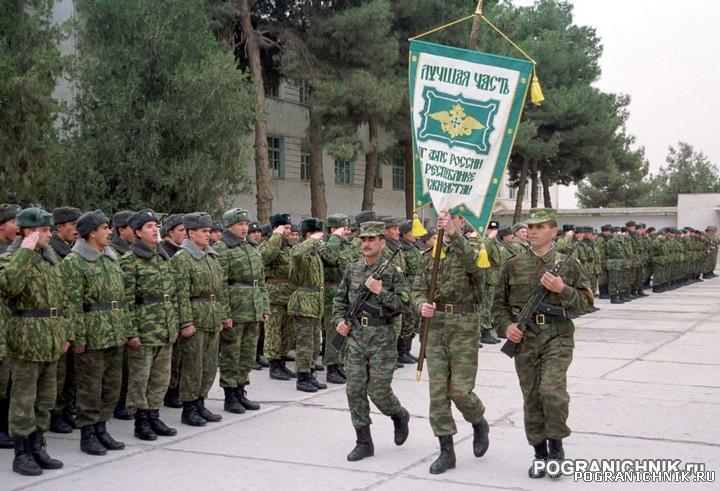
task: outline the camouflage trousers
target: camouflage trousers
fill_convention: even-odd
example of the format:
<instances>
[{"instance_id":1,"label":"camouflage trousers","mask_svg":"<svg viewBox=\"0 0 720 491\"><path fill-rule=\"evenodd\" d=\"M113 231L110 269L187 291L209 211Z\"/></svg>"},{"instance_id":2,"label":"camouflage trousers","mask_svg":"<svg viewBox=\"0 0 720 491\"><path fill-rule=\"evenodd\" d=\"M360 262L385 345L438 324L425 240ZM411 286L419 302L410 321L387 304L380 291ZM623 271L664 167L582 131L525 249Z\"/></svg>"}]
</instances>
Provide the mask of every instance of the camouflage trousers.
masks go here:
<instances>
[{"instance_id":1,"label":"camouflage trousers","mask_svg":"<svg viewBox=\"0 0 720 491\"><path fill-rule=\"evenodd\" d=\"M271 311L270 318L266 323L265 328L265 342L264 349L265 355L268 360L278 360L283 358L289 351L293 349L294 337L293 327L290 323L286 305L270 304Z\"/></svg>"},{"instance_id":2,"label":"camouflage trousers","mask_svg":"<svg viewBox=\"0 0 720 491\"><path fill-rule=\"evenodd\" d=\"M485 331L489 331L493 329L492 314L493 295L495 287L495 285L490 283L485 283L483 292L490 292L487 294L483 294L479 318L479 328L480 332Z\"/></svg>"},{"instance_id":3,"label":"camouflage trousers","mask_svg":"<svg viewBox=\"0 0 720 491\"><path fill-rule=\"evenodd\" d=\"M13 381L11 390L9 410L9 435L14 438L26 437L39 428L42 431L48 431L50 423L50 411L54 406L56 395L56 380L57 362L34 362L14 359L9 361ZM7 358L2 364L7 364Z\"/></svg>"},{"instance_id":4,"label":"camouflage trousers","mask_svg":"<svg viewBox=\"0 0 720 491\"><path fill-rule=\"evenodd\" d=\"M118 401L122 380L122 370L124 346L120 346L98 350L87 351L75 356L75 362L77 386L76 404L77 408L76 426L80 428L89 425L109 420Z\"/></svg>"},{"instance_id":5,"label":"camouflage trousers","mask_svg":"<svg viewBox=\"0 0 720 491\"><path fill-rule=\"evenodd\" d=\"M309 372L314 369L316 359L320 352L321 344L321 319L297 316L290 316L290 321L294 327L295 335L295 354L296 372L303 373Z\"/></svg>"},{"instance_id":6,"label":"camouflage trousers","mask_svg":"<svg viewBox=\"0 0 720 491\"><path fill-rule=\"evenodd\" d=\"M4 358L0 363L0 400L6 399L9 395L10 381L10 362L8 358Z\"/></svg>"},{"instance_id":7,"label":"camouflage trousers","mask_svg":"<svg viewBox=\"0 0 720 491\"><path fill-rule=\"evenodd\" d=\"M485 409L481 401L474 392L478 363L478 354L479 336L477 328L478 322L478 314L447 314L437 311L431 320L428 332L427 351L427 362L429 377L430 407L430 423L435 436L453 435L458 432L451 410L452 401L468 423L475 424L481 422L484 416Z\"/></svg>"},{"instance_id":8,"label":"camouflage trousers","mask_svg":"<svg viewBox=\"0 0 720 491\"><path fill-rule=\"evenodd\" d=\"M215 378L218 366L219 332L211 332L198 329L193 336L187 338L181 337L177 339L180 346L182 370L180 380L180 400L185 401L192 401L202 398L206 398Z\"/></svg>"},{"instance_id":9,"label":"camouflage trousers","mask_svg":"<svg viewBox=\"0 0 720 491\"><path fill-rule=\"evenodd\" d=\"M128 354L126 349L123 354L122 371L121 387L119 396L118 405L126 406L127 402L128 384L129 369L128 366Z\"/></svg>"},{"instance_id":10,"label":"camouflage trousers","mask_svg":"<svg viewBox=\"0 0 720 491\"><path fill-rule=\"evenodd\" d=\"M608 272L608 288L610 295L616 295L624 290L623 283L623 271L618 269L609 269Z\"/></svg>"},{"instance_id":11,"label":"camouflage trousers","mask_svg":"<svg viewBox=\"0 0 720 491\"><path fill-rule=\"evenodd\" d=\"M397 359L396 336L393 326L368 326L358 330L354 327L347 339L347 354L345 362L345 370L347 375L346 392L353 426L357 428L371 424L369 400L385 415L390 416L398 413L402 407L391 386Z\"/></svg>"},{"instance_id":12,"label":"camouflage trousers","mask_svg":"<svg viewBox=\"0 0 720 491\"><path fill-rule=\"evenodd\" d=\"M54 408L54 412L59 415L68 409L74 402L76 395L75 364L75 353L70 349L58 360L57 373L57 394Z\"/></svg>"},{"instance_id":13,"label":"camouflage trousers","mask_svg":"<svg viewBox=\"0 0 720 491\"><path fill-rule=\"evenodd\" d=\"M414 311L409 313L403 313L401 316L401 327L400 338L404 340L412 339L416 333L418 322L418 316Z\"/></svg>"},{"instance_id":14,"label":"camouflage trousers","mask_svg":"<svg viewBox=\"0 0 720 491\"><path fill-rule=\"evenodd\" d=\"M241 322L234 323L232 329L225 329L220 333L219 352L220 387L235 388L241 385L249 384L249 375L255 362L259 332L259 321Z\"/></svg>"},{"instance_id":15,"label":"camouflage trousers","mask_svg":"<svg viewBox=\"0 0 720 491\"><path fill-rule=\"evenodd\" d=\"M521 388L524 402L524 423L527 440L530 445L536 445L547 439L562 439L570 435L571 431L566 423L569 413L569 395L567 391L567 372L572 360L574 344L574 328L570 321L545 325L539 336L527 331L514 359L516 370Z\"/></svg>"},{"instance_id":16,"label":"camouflage trousers","mask_svg":"<svg viewBox=\"0 0 720 491\"><path fill-rule=\"evenodd\" d=\"M136 348L126 347L125 351L128 365L128 386L126 406L131 411L138 409L154 410L159 409L169 384L171 366L172 344L157 346L146 346L142 345Z\"/></svg>"},{"instance_id":17,"label":"camouflage trousers","mask_svg":"<svg viewBox=\"0 0 720 491\"><path fill-rule=\"evenodd\" d=\"M180 347L179 338L175 341L172 346L171 367L171 373L170 377L169 388L175 389L179 388L181 372L181 352Z\"/></svg>"},{"instance_id":18,"label":"camouflage trousers","mask_svg":"<svg viewBox=\"0 0 720 491\"><path fill-rule=\"evenodd\" d=\"M336 326L332 321L332 298L325 298L325 307L323 321L323 332L324 350L323 365L343 364L347 353L346 342L343 346L340 351L336 350L331 344L336 334Z\"/></svg>"}]
</instances>

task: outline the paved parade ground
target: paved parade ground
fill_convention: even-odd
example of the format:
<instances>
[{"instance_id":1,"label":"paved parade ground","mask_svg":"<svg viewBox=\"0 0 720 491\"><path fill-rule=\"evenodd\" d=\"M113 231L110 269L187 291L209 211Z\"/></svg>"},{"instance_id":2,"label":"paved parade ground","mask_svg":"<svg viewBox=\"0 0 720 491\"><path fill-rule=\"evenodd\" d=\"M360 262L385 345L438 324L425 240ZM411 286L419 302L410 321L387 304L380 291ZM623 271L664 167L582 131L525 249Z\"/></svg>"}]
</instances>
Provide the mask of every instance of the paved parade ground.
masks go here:
<instances>
[{"instance_id":1,"label":"paved parade ground","mask_svg":"<svg viewBox=\"0 0 720 491\"><path fill-rule=\"evenodd\" d=\"M353 464L345 460L355 442L343 386L332 385L315 395L297 392L293 382L270 381L267 370L253 372L248 396L262 402L262 410L236 416L222 411L222 393L216 384L208 408L223 415L223 422L196 429L179 424L181 410L163 409L163 418L181 432L176 438L160 438L155 442L141 442L132 436L132 421L110 421L110 432L129 446L125 451L109 452L107 457L93 457L79 452L79 430L68 436L48 434L49 454L65 461L65 469L46 472L36 479L11 473L12 450L1 450L0 489L153 490L162 491L240 489L328 490L351 489L406 490L461 490L474 488L555 489L586 488L623 489L718 489L718 484L623 484L575 483L571 477L533 481L526 476L533 449L527 445L522 427L522 401L512 362L494 345L481 349L476 390L486 406L490 430L490 450L481 460L472 456L472 428L456 414L460 433L456 436L457 468L433 477L427 471L439 448L429 426L427 374L422 382L415 382L415 366L398 370L393 386L401 401L411 412L410 437L402 448L394 446L391 420L374 411L375 456ZM575 357L569 373L571 437L564 441L567 458L659 458L704 463L707 470L720 472L720 278L621 305L612 305L606 300L596 302L601 310L577 320Z\"/></svg>"}]
</instances>

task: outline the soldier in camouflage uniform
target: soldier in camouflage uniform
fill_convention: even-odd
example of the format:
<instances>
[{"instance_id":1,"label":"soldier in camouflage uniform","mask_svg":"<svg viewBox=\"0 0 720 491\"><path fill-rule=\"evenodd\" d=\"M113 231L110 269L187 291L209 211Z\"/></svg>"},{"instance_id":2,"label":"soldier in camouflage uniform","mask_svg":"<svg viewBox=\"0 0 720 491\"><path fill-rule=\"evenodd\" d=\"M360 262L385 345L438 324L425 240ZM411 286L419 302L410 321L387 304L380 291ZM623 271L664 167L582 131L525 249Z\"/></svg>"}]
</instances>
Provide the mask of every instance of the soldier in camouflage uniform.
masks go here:
<instances>
[{"instance_id":1,"label":"soldier in camouflage uniform","mask_svg":"<svg viewBox=\"0 0 720 491\"><path fill-rule=\"evenodd\" d=\"M666 291L668 278L667 274L669 261L669 251L667 237L667 229L663 229L652 241L652 249L653 257L652 262L654 270L653 273L653 293L662 293Z\"/></svg>"},{"instance_id":2,"label":"soldier in camouflage uniform","mask_svg":"<svg viewBox=\"0 0 720 491\"><path fill-rule=\"evenodd\" d=\"M362 246L360 238L357 235L351 240L349 257L352 262L357 261L363 258L362 251ZM360 231L362 223L370 221L377 221L377 217L374 211L369 211L365 210L358 214L355 218L355 231Z\"/></svg>"},{"instance_id":3,"label":"soldier in camouflage uniform","mask_svg":"<svg viewBox=\"0 0 720 491\"><path fill-rule=\"evenodd\" d=\"M68 295L71 321L74 328L74 344L77 387L77 425L81 430L81 450L91 455L105 455L108 450L124 450L124 443L115 441L107 431L106 424L118 402L122 379L123 352L129 325L126 306L122 271L116 254L109 246L111 235L107 217L101 210L85 213L78 218L77 227L80 238L74 245L71 253L61 262Z\"/></svg>"},{"instance_id":4,"label":"soldier in camouflage uniform","mask_svg":"<svg viewBox=\"0 0 720 491\"><path fill-rule=\"evenodd\" d=\"M269 375L271 379L286 380L297 377L296 373L285 366L285 356L293 347L294 339L293 326L289 325L287 307L290 296L293 291L287 280L290 267L291 235L291 222L288 214L275 214L270 217L272 235L260 245L259 251L264 263L267 277L266 281L271 311L270 318L265 324L265 342L264 351L270 365Z\"/></svg>"},{"instance_id":5,"label":"soldier in camouflage uniform","mask_svg":"<svg viewBox=\"0 0 720 491\"><path fill-rule=\"evenodd\" d=\"M253 365L253 369L258 370L269 367L269 364L264 354L265 330L265 322L261 322L260 325L256 353L255 365ZM259 247L263 240L263 235L261 223L254 221L249 223L248 234L248 241L258 247Z\"/></svg>"},{"instance_id":6,"label":"soldier in camouflage uniform","mask_svg":"<svg viewBox=\"0 0 720 491\"><path fill-rule=\"evenodd\" d=\"M645 244L637 229L637 225L635 221L630 221L625 224L628 230L628 234L632 249L632 262L630 276L630 295L639 298L649 296L643 291L644 285L644 271L646 260Z\"/></svg>"},{"instance_id":7,"label":"soldier in camouflage uniform","mask_svg":"<svg viewBox=\"0 0 720 491\"><path fill-rule=\"evenodd\" d=\"M400 232L401 236L400 241L401 252L405 265L404 275L409 286L412 285L421 261L421 252L417 245L417 239L412 232L412 220L405 220L400 227ZM401 334L398 340L398 351L399 355L398 362L405 364L412 364L417 362L417 358L411 354L412 345L412 341L418 326L419 317L417 312L413 303L411 302L409 311L402 315L402 325Z\"/></svg>"},{"instance_id":8,"label":"soldier in camouflage uniform","mask_svg":"<svg viewBox=\"0 0 720 491\"><path fill-rule=\"evenodd\" d=\"M0 361L0 448L14 448L14 443L8 432L8 416L10 385L10 365L8 361ZM20 207L13 204L0 204L0 254L4 253L16 238L18 231L15 218L20 211ZM4 304L0 301L0 358L3 358L5 325L9 313Z\"/></svg>"},{"instance_id":9,"label":"soldier in camouflage uniform","mask_svg":"<svg viewBox=\"0 0 720 491\"><path fill-rule=\"evenodd\" d=\"M384 238L384 223L376 221L364 221L359 236L363 258L348 265L333 302L333 319L337 332L347 337L347 354L346 363L347 379L346 392L353 426L356 432L356 446L346 457L351 462L375 455L370 429L371 420L368 397L383 414L391 417L394 425L394 443L401 446L408 437L410 415L394 394L391 386L397 357L396 340L393 317L408 310L410 298L409 288L401 272L391 266L386 268L381 278L377 279L370 276L383 264L382 252L386 246ZM359 320L361 328L349 326L343 318L362 290L364 286L372 293L366 302L373 308L381 311L382 316L376 317L365 312Z\"/></svg>"},{"instance_id":10,"label":"soldier in camouflage uniform","mask_svg":"<svg viewBox=\"0 0 720 491\"><path fill-rule=\"evenodd\" d=\"M4 303L11 308L11 314L2 320L6 323L0 343L0 363L11 365L13 381L10 400L9 434L14 439L15 457L13 463L13 472L34 477L41 474L43 469L60 469L63 463L50 457L46 451L43 433L49 429L51 410L55 403L57 382L56 373L58 362L68 348L72 335L63 309L67 302L58 260L49 245L52 215L37 208L28 208L16 215L21 234L0 258L0 293Z\"/></svg>"},{"instance_id":11,"label":"soldier in camouflage uniform","mask_svg":"<svg viewBox=\"0 0 720 491\"><path fill-rule=\"evenodd\" d=\"M445 229L444 258L440 262L433 305L428 303L428 293L433 259L431 250L425 253L412 289L413 299L422 317L431 317L427 342L427 362L430 381L430 423L434 434L440 441L440 455L430 466L430 474L438 474L455 467L456 460L452 438L457 429L451 410L451 401L459 409L465 420L473 426L473 452L476 457L483 457L489 446L489 427L484 415L485 409L481 401L474 392L478 363L478 314L483 301L482 295L485 271L478 266L479 253L461 233L464 223L462 216L441 212L438 219L438 228Z\"/></svg>"},{"instance_id":12,"label":"soldier in camouflage uniform","mask_svg":"<svg viewBox=\"0 0 720 491\"><path fill-rule=\"evenodd\" d=\"M219 334L224 325L232 329L232 320L226 311L223 299L225 294L226 283L222 267L219 261L217 252L209 245L211 222L210 214L197 212L184 215L183 221L188 237L183 242L180 250L170 261L175 278L178 303L181 362L180 397L183 403L182 423L192 426L205 426L207 422L219 422L223 416L213 413L205 407L205 400L216 376L218 366Z\"/></svg>"},{"instance_id":13,"label":"soldier in camouflage uniform","mask_svg":"<svg viewBox=\"0 0 720 491\"><path fill-rule=\"evenodd\" d=\"M601 233L598 237L595 243L599 260L598 290L600 299L610 299L609 281L608 260L607 246L609 241L612 237L612 224L601 225Z\"/></svg>"},{"instance_id":14,"label":"soldier in camouflage uniform","mask_svg":"<svg viewBox=\"0 0 720 491\"><path fill-rule=\"evenodd\" d=\"M710 279L717 276L714 272L717 263L718 249L717 228L712 226L707 226L705 232L705 237L704 241L705 249L705 257L703 271L703 279Z\"/></svg>"},{"instance_id":15,"label":"soldier in camouflage uniform","mask_svg":"<svg viewBox=\"0 0 720 491\"><path fill-rule=\"evenodd\" d=\"M124 277L125 301L130 314L126 352L128 363L128 381L127 408L134 413L135 424L134 435L139 439L149 441L156 440L158 436L173 436L177 434L176 430L167 426L160 418L159 410L170 379L172 347L177 337L178 320L175 281L166 252L158 244L158 218L152 209L144 209L132 215L128 222L136 237L128 252L120 259Z\"/></svg>"},{"instance_id":16,"label":"soldier in camouflage uniform","mask_svg":"<svg viewBox=\"0 0 720 491\"><path fill-rule=\"evenodd\" d=\"M497 344L501 342L494 334L494 329L491 312L492 304L492 295L499 279L499 273L505 257L516 254L518 250L508 243L506 247L500 244L496 239L499 232L499 224L495 221L491 221L487 228L487 236L480 238L474 230L470 233L475 237L470 237L471 244L478 250L485 248L490 264L490 268L484 273L483 291L481 296L482 300L480 307L479 319L480 337L479 345L481 348L483 344Z\"/></svg>"},{"instance_id":17,"label":"soldier in camouflage uniform","mask_svg":"<svg viewBox=\"0 0 720 491\"><path fill-rule=\"evenodd\" d=\"M72 432L75 425L73 412L76 389L73 351L69 350L58 360L57 377L57 397L55 407L51 414L51 422L50 431L55 433L68 434ZM71 253L71 249L78 237L76 221L82 213L79 209L70 207L63 207L52 210L54 230L49 244L57 256L61 260Z\"/></svg>"},{"instance_id":18,"label":"soldier in camouflage uniform","mask_svg":"<svg viewBox=\"0 0 720 491\"><path fill-rule=\"evenodd\" d=\"M542 284L549 292L544 302L549 305L561 307L567 311L586 312L594 301L587 276L582 266L575 259L570 259L558 277L548 272L563 257L553 246L552 238L557 234L556 213L551 209L532 209L528 217L530 253L512 258L503 269L501 281L494 300L494 317L497 325L505 332L508 339L519 344L514 361L523 396L525 431L528 443L534 447L536 459L564 460L562 440L571 434L566 423L569 411L569 395L567 391L567 371L572 360L574 344L574 326L572 321L564 315L535 314L535 320L542 332L537 335L529 331L522 332L515 322L517 313L522 309L532 294L538 283ZM543 477L533 473L531 468L529 474L532 478Z\"/></svg>"},{"instance_id":19,"label":"soldier in camouflage uniform","mask_svg":"<svg viewBox=\"0 0 720 491\"><path fill-rule=\"evenodd\" d=\"M234 413L241 414L248 410L260 410L260 405L256 402L248 399L245 387L250 383L249 375L256 358L259 329L260 322L267 322L270 315L270 306L265 284L265 268L261 257L254 242L249 241L247 236L250 220L248 210L236 208L223 213L224 230L215 246L225 277L226 285L226 310L232 319L232 328L222 330L220 337L220 385L225 393L224 410Z\"/></svg>"},{"instance_id":20,"label":"soldier in camouflage uniform","mask_svg":"<svg viewBox=\"0 0 720 491\"><path fill-rule=\"evenodd\" d=\"M528 251L530 247L527 241L528 231L528 226L524 223L518 223L512 226L513 237L512 246L516 253L523 253Z\"/></svg>"}]
</instances>

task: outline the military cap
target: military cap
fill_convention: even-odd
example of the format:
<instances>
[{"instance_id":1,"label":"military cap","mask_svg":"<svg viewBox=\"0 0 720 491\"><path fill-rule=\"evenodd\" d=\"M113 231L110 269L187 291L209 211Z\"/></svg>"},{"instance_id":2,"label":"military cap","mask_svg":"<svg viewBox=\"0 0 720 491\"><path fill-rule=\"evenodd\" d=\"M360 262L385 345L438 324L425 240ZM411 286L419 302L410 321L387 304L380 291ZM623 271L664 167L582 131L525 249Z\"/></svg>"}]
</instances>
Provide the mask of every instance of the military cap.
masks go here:
<instances>
[{"instance_id":1,"label":"military cap","mask_svg":"<svg viewBox=\"0 0 720 491\"><path fill-rule=\"evenodd\" d=\"M259 222L255 221L253 221L249 223L248 233L252 232L256 232L258 231L262 232L262 228Z\"/></svg>"},{"instance_id":2,"label":"military cap","mask_svg":"<svg viewBox=\"0 0 720 491\"><path fill-rule=\"evenodd\" d=\"M23 228L48 227L52 225L52 214L42 209L34 207L21 210L15 217L17 226Z\"/></svg>"},{"instance_id":3,"label":"military cap","mask_svg":"<svg viewBox=\"0 0 720 491\"><path fill-rule=\"evenodd\" d=\"M184 222L183 221L184 214L171 214L163 221L161 229L161 235L166 235L173 229Z\"/></svg>"},{"instance_id":4,"label":"military cap","mask_svg":"<svg viewBox=\"0 0 720 491\"><path fill-rule=\"evenodd\" d=\"M637 227L643 229L647 228L646 227L646 224L644 223L638 223Z\"/></svg>"},{"instance_id":5,"label":"military cap","mask_svg":"<svg viewBox=\"0 0 720 491\"><path fill-rule=\"evenodd\" d=\"M70 207L60 207L54 209L52 213L53 219L53 223L57 225L69 222L76 221L82 213L78 208Z\"/></svg>"},{"instance_id":6,"label":"military cap","mask_svg":"<svg viewBox=\"0 0 720 491\"><path fill-rule=\"evenodd\" d=\"M524 223L518 223L514 225L513 225L511 229L512 233L516 233L518 231L522 229L526 229L529 227Z\"/></svg>"},{"instance_id":7,"label":"military cap","mask_svg":"<svg viewBox=\"0 0 720 491\"><path fill-rule=\"evenodd\" d=\"M194 230L208 228L212 228L212 218L209 214L202 212L195 212L184 215L183 220L183 224L187 230Z\"/></svg>"},{"instance_id":8,"label":"military cap","mask_svg":"<svg viewBox=\"0 0 720 491\"><path fill-rule=\"evenodd\" d=\"M272 233L272 228L270 224L265 224L261 226L261 229L263 237L267 237L271 235Z\"/></svg>"},{"instance_id":9,"label":"military cap","mask_svg":"<svg viewBox=\"0 0 720 491\"><path fill-rule=\"evenodd\" d=\"M348 226L349 219L347 215L341 214L332 214L327 216L326 224L327 228L339 228Z\"/></svg>"},{"instance_id":10,"label":"military cap","mask_svg":"<svg viewBox=\"0 0 720 491\"><path fill-rule=\"evenodd\" d=\"M624 227L621 227L621 232L628 232L628 228L626 226L622 226Z\"/></svg>"},{"instance_id":11,"label":"military cap","mask_svg":"<svg viewBox=\"0 0 720 491\"><path fill-rule=\"evenodd\" d=\"M211 224L211 231L223 231L223 226L220 222L214 221Z\"/></svg>"},{"instance_id":12,"label":"military cap","mask_svg":"<svg viewBox=\"0 0 720 491\"><path fill-rule=\"evenodd\" d=\"M288 213L279 213L278 214L274 214L270 216L270 224L272 229L274 229L281 225L291 225L291 219Z\"/></svg>"},{"instance_id":13,"label":"military cap","mask_svg":"<svg viewBox=\"0 0 720 491\"><path fill-rule=\"evenodd\" d=\"M513 234L511 227L503 227L498 230L497 235L498 239L502 239L505 237Z\"/></svg>"},{"instance_id":14,"label":"military cap","mask_svg":"<svg viewBox=\"0 0 720 491\"><path fill-rule=\"evenodd\" d=\"M135 212L131 210L123 210L118 212L113 215L112 222L112 226L116 229L130 225L128 223L129 219Z\"/></svg>"},{"instance_id":15,"label":"military cap","mask_svg":"<svg viewBox=\"0 0 720 491\"><path fill-rule=\"evenodd\" d=\"M403 218L395 217L387 217L382 219L383 223L385 224L385 228L399 227L403 224L404 220Z\"/></svg>"},{"instance_id":16,"label":"military cap","mask_svg":"<svg viewBox=\"0 0 720 491\"><path fill-rule=\"evenodd\" d=\"M0 225L12 219L15 219L18 214L20 213L21 209L18 205L12 204L0 204Z\"/></svg>"},{"instance_id":17,"label":"military cap","mask_svg":"<svg viewBox=\"0 0 720 491\"><path fill-rule=\"evenodd\" d=\"M251 222L248 210L243 209L239 208L234 208L225 212L222 217L222 222L224 226L228 227L237 223L246 222Z\"/></svg>"},{"instance_id":18,"label":"military cap","mask_svg":"<svg viewBox=\"0 0 720 491\"><path fill-rule=\"evenodd\" d=\"M362 223L370 221L376 221L377 217L375 212L370 210L363 211L355 217L355 222L357 226L363 225Z\"/></svg>"},{"instance_id":19,"label":"military cap","mask_svg":"<svg viewBox=\"0 0 720 491\"><path fill-rule=\"evenodd\" d=\"M626 222L625 226L629 228L630 227L637 227L637 223L635 221L631 220L627 222Z\"/></svg>"},{"instance_id":20,"label":"military cap","mask_svg":"<svg viewBox=\"0 0 720 491\"><path fill-rule=\"evenodd\" d=\"M592 227L584 226L576 226L575 228L575 232L578 233L585 233L592 232Z\"/></svg>"},{"instance_id":21,"label":"military cap","mask_svg":"<svg viewBox=\"0 0 720 491\"><path fill-rule=\"evenodd\" d=\"M366 221L361 224L361 229L358 237L369 237L384 236L385 223L380 221Z\"/></svg>"},{"instance_id":22,"label":"military cap","mask_svg":"<svg viewBox=\"0 0 720 491\"><path fill-rule=\"evenodd\" d=\"M551 208L534 208L530 209L526 223L529 225L543 223L552 220L556 220L557 214L555 210Z\"/></svg>"},{"instance_id":23,"label":"military cap","mask_svg":"<svg viewBox=\"0 0 720 491\"><path fill-rule=\"evenodd\" d=\"M313 232L323 231L323 221L314 217L310 217L312 218L307 218L302 220L300 224L300 230L302 234L309 233L307 232L315 233Z\"/></svg>"},{"instance_id":24,"label":"military cap","mask_svg":"<svg viewBox=\"0 0 720 491\"><path fill-rule=\"evenodd\" d=\"M141 229L147 222L153 221L157 223L159 222L158 217L152 209L143 209L131 215L128 221L128 225L130 226L133 231Z\"/></svg>"},{"instance_id":25,"label":"military cap","mask_svg":"<svg viewBox=\"0 0 720 491\"><path fill-rule=\"evenodd\" d=\"M618 226L613 226L612 229L613 232L617 233L622 231L622 227Z\"/></svg>"},{"instance_id":26,"label":"military cap","mask_svg":"<svg viewBox=\"0 0 720 491\"><path fill-rule=\"evenodd\" d=\"M497 229L499 228L499 224L497 221L493 220L491 220L488 225L487 228L489 230Z\"/></svg>"},{"instance_id":27,"label":"military cap","mask_svg":"<svg viewBox=\"0 0 720 491\"><path fill-rule=\"evenodd\" d=\"M300 233L300 231L299 227L295 224L291 224L291 229L290 227L291 232Z\"/></svg>"},{"instance_id":28,"label":"military cap","mask_svg":"<svg viewBox=\"0 0 720 491\"><path fill-rule=\"evenodd\" d=\"M565 232L573 231L575 230L575 226L572 224L564 224L562 227L562 231Z\"/></svg>"},{"instance_id":29,"label":"military cap","mask_svg":"<svg viewBox=\"0 0 720 491\"><path fill-rule=\"evenodd\" d=\"M401 234L405 234L412 231L412 221L410 220L404 220L402 224L399 228Z\"/></svg>"},{"instance_id":30,"label":"military cap","mask_svg":"<svg viewBox=\"0 0 720 491\"><path fill-rule=\"evenodd\" d=\"M83 213L76 222L76 227L78 234L82 237L84 237L104 224L109 224L109 219L102 210L97 210Z\"/></svg>"},{"instance_id":31,"label":"military cap","mask_svg":"<svg viewBox=\"0 0 720 491\"><path fill-rule=\"evenodd\" d=\"M613 225L607 224L601 226L601 231L612 231L613 227L611 226Z\"/></svg>"}]
</instances>

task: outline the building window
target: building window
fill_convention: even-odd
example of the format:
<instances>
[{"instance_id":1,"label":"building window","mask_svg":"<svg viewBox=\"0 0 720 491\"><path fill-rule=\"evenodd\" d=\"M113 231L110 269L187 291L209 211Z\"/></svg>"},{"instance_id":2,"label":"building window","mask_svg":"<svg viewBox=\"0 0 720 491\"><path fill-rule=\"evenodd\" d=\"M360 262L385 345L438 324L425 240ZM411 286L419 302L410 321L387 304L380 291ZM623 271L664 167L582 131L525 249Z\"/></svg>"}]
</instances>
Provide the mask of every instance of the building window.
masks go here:
<instances>
[{"instance_id":1,"label":"building window","mask_svg":"<svg viewBox=\"0 0 720 491\"><path fill-rule=\"evenodd\" d=\"M306 143L302 145L301 152L300 175L301 180L306 181L310 181L310 154L308 145Z\"/></svg>"},{"instance_id":2,"label":"building window","mask_svg":"<svg viewBox=\"0 0 720 491\"><path fill-rule=\"evenodd\" d=\"M280 82L279 78L276 78L272 80L265 80L264 89L265 87L265 95L269 97L278 98L280 97Z\"/></svg>"},{"instance_id":3,"label":"building window","mask_svg":"<svg viewBox=\"0 0 720 491\"><path fill-rule=\"evenodd\" d=\"M509 199L513 200L517 198L517 187L512 186L508 186L509 194Z\"/></svg>"},{"instance_id":4,"label":"building window","mask_svg":"<svg viewBox=\"0 0 720 491\"><path fill-rule=\"evenodd\" d=\"M406 170L403 162L394 162L392 166L392 189L398 191L405 191Z\"/></svg>"},{"instance_id":5,"label":"building window","mask_svg":"<svg viewBox=\"0 0 720 491\"><path fill-rule=\"evenodd\" d=\"M284 178L284 142L282 137L278 136L268 136L267 140L268 146L268 153L269 165L271 172L271 177L276 178Z\"/></svg>"},{"instance_id":6,"label":"building window","mask_svg":"<svg viewBox=\"0 0 720 491\"><path fill-rule=\"evenodd\" d=\"M335 159L335 184L345 184L349 185L354 183L354 162L350 160Z\"/></svg>"},{"instance_id":7,"label":"building window","mask_svg":"<svg viewBox=\"0 0 720 491\"><path fill-rule=\"evenodd\" d=\"M310 91L310 86L305 82L304 81L297 83L299 100L299 104L308 105L309 101Z\"/></svg>"},{"instance_id":8,"label":"building window","mask_svg":"<svg viewBox=\"0 0 720 491\"><path fill-rule=\"evenodd\" d=\"M381 188L383 187L382 166L382 162L380 158L378 158L377 161L376 169L375 182L374 184L375 188Z\"/></svg>"}]
</instances>

